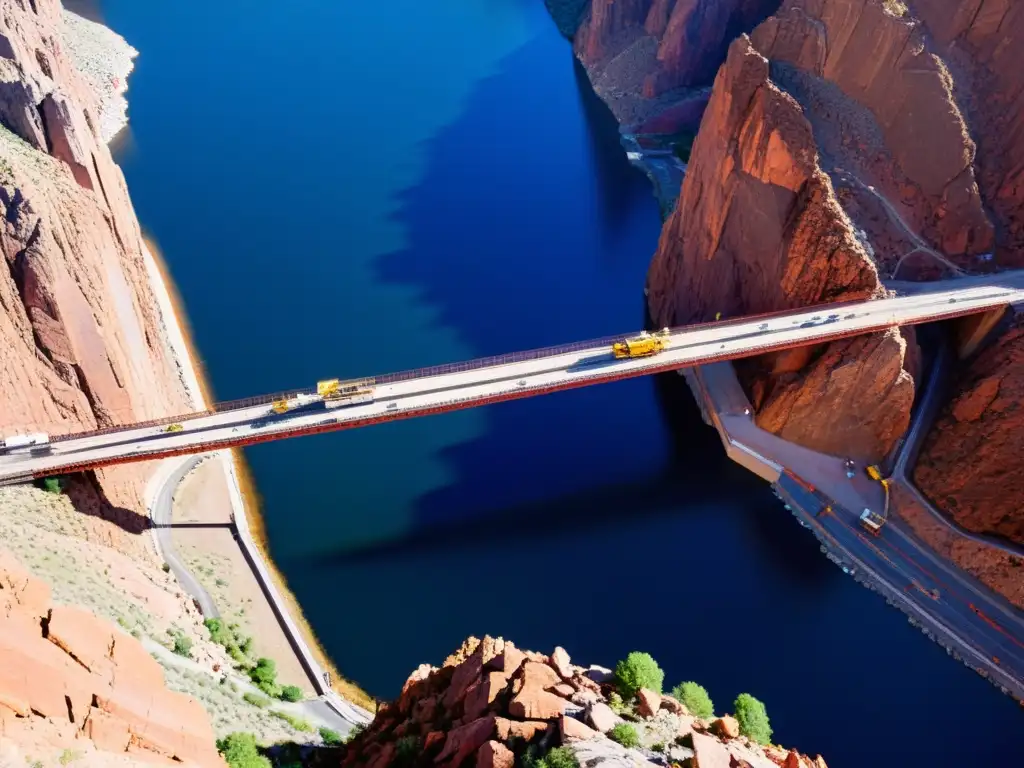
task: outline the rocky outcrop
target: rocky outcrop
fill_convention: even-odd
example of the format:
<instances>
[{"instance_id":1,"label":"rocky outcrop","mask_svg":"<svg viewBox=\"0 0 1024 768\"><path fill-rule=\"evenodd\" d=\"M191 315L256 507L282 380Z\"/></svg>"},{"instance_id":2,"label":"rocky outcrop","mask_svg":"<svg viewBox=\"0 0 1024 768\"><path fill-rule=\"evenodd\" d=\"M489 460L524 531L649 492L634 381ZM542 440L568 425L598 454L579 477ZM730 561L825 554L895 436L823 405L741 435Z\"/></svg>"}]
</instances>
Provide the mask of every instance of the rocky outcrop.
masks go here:
<instances>
[{"instance_id":1,"label":"rocky outcrop","mask_svg":"<svg viewBox=\"0 0 1024 768\"><path fill-rule=\"evenodd\" d=\"M518 649L509 641L486 637L470 639L438 669L424 664L410 676L397 700L382 706L370 727L347 745L342 765L384 768L388 765L495 768L519 765L528 753L535 759L558 747L572 750L581 765L599 767L665 765L665 757L674 762L707 766L747 765L756 768L825 768L825 761L775 747L764 748L740 736L735 728L714 728L688 714L682 704L645 689L635 709L630 702L624 715L632 720L640 738L640 748L625 749L604 734L622 720L611 712L607 704L614 685L592 681L584 668L573 665L567 652L559 647L549 656Z\"/></svg>"},{"instance_id":2,"label":"rocky outcrop","mask_svg":"<svg viewBox=\"0 0 1024 768\"><path fill-rule=\"evenodd\" d=\"M693 151L677 208L667 221L647 280L651 316L658 325L684 324L731 316L878 296L883 293L876 266L859 232L839 202L832 180L822 167L813 129L798 101L772 81L769 63L745 36L735 42L719 75ZM788 439L828 453L875 461L888 452L907 426L914 390L906 339L895 329L887 333L763 358L741 369L761 426ZM823 401L832 406L829 419L820 418Z\"/></svg>"},{"instance_id":3,"label":"rocky outcrop","mask_svg":"<svg viewBox=\"0 0 1024 768\"><path fill-rule=\"evenodd\" d=\"M6 553L0 552L0 705L0 736L20 744L31 743L39 750L58 753L69 748L96 750L149 762L207 766L225 765L215 749L213 730L201 705L187 696L166 690L161 668L136 639L79 608L51 605L49 588L26 571Z\"/></svg>"},{"instance_id":4,"label":"rocky outcrop","mask_svg":"<svg viewBox=\"0 0 1024 768\"><path fill-rule=\"evenodd\" d=\"M779 6L779 0L592 0L574 37L575 52L587 69L595 89L609 104L621 123L640 126L661 114L673 116L670 120L661 120L659 130L667 132L681 128L695 128L707 96L701 89L709 85L733 38L740 33L748 30Z\"/></svg>"},{"instance_id":5,"label":"rocky outcrop","mask_svg":"<svg viewBox=\"0 0 1024 768\"><path fill-rule=\"evenodd\" d=\"M1024 545L1024 514L1021 509L1021 500L1024 496L1024 475L1020 468L1020 458L1024 452L1024 321L1018 317L1012 326L957 375L952 388L952 397L923 443L914 478L920 490L941 509L950 514L964 527L976 532L991 533Z\"/></svg>"},{"instance_id":6,"label":"rocky outcrop","mask_svg":"<svg viewBox=\"0 0 1024 768\"><path fill-rule=\"evenodd\" d=\"M100 107L87 81L78 74L62 41L63 19L59 0L0 0L0 215L0 249L5 266L0 271L0 345L5 350L0 367L0 410L4 435L34 430L61 433L147 419L188 410L178 371L165 343L162 321L152 290L140 231L121 172L114 163L97 126ZM146 468L116 469L99 473L98 505L139 510L139 495Z\"/></svg>"}]
</instances>

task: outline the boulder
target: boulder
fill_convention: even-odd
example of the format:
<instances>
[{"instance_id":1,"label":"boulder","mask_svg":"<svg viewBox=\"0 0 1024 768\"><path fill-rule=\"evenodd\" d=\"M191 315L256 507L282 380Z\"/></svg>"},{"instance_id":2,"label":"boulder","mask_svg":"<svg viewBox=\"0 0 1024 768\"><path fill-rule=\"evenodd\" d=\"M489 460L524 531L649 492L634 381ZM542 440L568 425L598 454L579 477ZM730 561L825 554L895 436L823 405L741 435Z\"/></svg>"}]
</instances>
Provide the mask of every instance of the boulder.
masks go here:
<instances>
[{"instance_id":1,"label":"boulder","mask_svg":"<svg viewBox=\"0 0 1024 768\"><path fill-rule=\"evenodd\" d=\"M609 682L613 679L614 674L613 671L607 668L595 665L592 665L584 671L583 675L592 681L599 684Z\"/></svg>"},{"instance_id":2,"label":"boulder","mask_svg":"<svg viewBox=\"0 0 1024 768\"><path fill-rule=\"evenodd\" d=\"M450 765L457 766L474 753L495 734L496 718L492 715L487 715L448 732L443 749L434 760L436 764L448 759Z\"/></svg>"},{"instance_id":3,"label":"boulder","mask_svg":"<svg viewBox=\"0 0 1024 768\"><path fill-rule=\"evenodd\" d=\"M423 751L426 752L430 751L434 746L442 743L445 739L445 734L441 731L430 731L424 739L423 746Z\"/></svg>"},{"instance_id":4,"label":"boulder","mask_svg":"<svg viewBox=\"0 0 1024 768\"><path fill-rule=\"evenodd\" d=\"M574 687L566 683L561 683L551 688L550 691L564 698L570 699L576 691Z\"/></svg>"},{"instance_id":5,"label":"boulder","mask_svg":"<svg viewBox=\"0 0 1024 768\"><path fill-rule=\"evenodd\" d=\"M547 664L528 660L514 678L513 692L518 693L525 688L534 688L545 690L553 687L561 682L556 672Z\"/></svg>"},{"instance_id":6,"label":"boulder","mask_svg":"<svg viewBox=\"0 0 1024 768\"><path fill-rule=\"evenodd\" d=\"M688 709L680 702L671 696L662 696L660 705L661 709L667 710L677 715L688 715L689 713Z\"/></svg>"},{"instance_id":7,"label":"boulder","mask_svg":"<svg viewBox=\"0 0 1024 768\"><path fill-rule=\"evenodd\" d=\"M515 756L505 745L499 742L491 740L482 745L477 752L476 765L477 768L513 768L515 761Z\"/></svg>"},{"instance_id":8,"label":"boulder","mask_svg":"<svg viewBox=\"0 0 1024 768\"><path fill-rule=\"evenodd\" d=\"M563 714L559 719L559 727L561 738L563 742L585 740L599 737L601 734L575 718Z\"/></svg>"},{"instance_id":9,"label":"boulder","mask_svg":"<svg viewBox=\"0 0 1024 768\"><path fill-rule=\"evenodd\" d=\"M569 656L565 649L558 645L555 649L550 658L550 664L563 680L570 680L573 676L573 670Z\"/></svg>"},{"instance_id":10,"label":"boulder","mask_svg":"<svg viewBox=\"0 0 1024 768\"><path fill-rule=\"evenodd\" d=\"M537 687L529 686L522 689L512 700L509 705L509 714L515 718L548 720L557 718L566 711L568 702L560 696L543 690Z\"/></svg>"},{"instance_id":11,"label":"boulder","mask_svg":"<svg viewBox=\"0 0 1024 768\"><path fill-rule=\"evenodd\" d=\"M570 697L571 702L579 706L586 708L600 700L598 694L588 689L574 692Z\"/></svg>"},{"instance_id":12,"label":"boulder","mask_svg":"<svg viewBox=\"0 0 1024 768\"><path fill-rule=\"evenodd\" d=\"M395 744L388 742L369 762L367 768L386 768L390 764L395 752Z\"/></svg>"},{"instance_id":13,"label":"boulder","mask_svg":"<svg viewBox=\"0 0 1024 768\"><path fill-rule=\"evenodd\" d=\"M509 641L505 641L503 651L492 658L484 665L487 670L501 671L505 673L509 676L513 675L522 665L526 658L526 654L516 648L514 644Z\"/></svg>"},{"instance_id":14,"label":"boulder","mask_svg":"<svg viewBox=\"0 0 1024 768\"><path fill-rule=\"evenodd\" d=\"M495 699L505 688L508 681L508 675L503 671L491 671L484 674L483 678L467 691L464 701L464 717L468 720L472 720L481 716Z\"/></svg>"},{"instance_id":15,"label":"boulder","mask_svg":"<svg viewBox=\"0 0 1024 768\"><path fill-rule=\"evenodd\" d=\"M660 710L662 701L661 695L645 688L641 688L637 694L637 711L642 717L649 718L653 717Z\"/></svg>"},{"instance_id":16,"label":"boulder","mask_svg":"<svg viewBox=\"0 0 1024 768\"><path fill-rule=\"evenodd\" d=\"M740 735L739 723L733 716L725 715L712 722L711 726L711 730L718 735L723 738L729 739L736 738Z\"/></svg>"},{"instance_id":17,"label":"boulder","mask_svg":"<svg viewBox=\"0 0 1024 768\"><path fill-rule=\"evenodd\" d=\"M725 746L714 737L693 731L692 737L693 741L693 748L697 764L701 768L731 768L732 761L729 753Z\"/></svg>"},{"instance_id":18,"label":"boulder","mask_svg":"<svg viewBox=\"0 0 1024 768\"><path fill-rule=\"evenodd\" d=\"M541 721L516 721L498 717L496 720L496 729L499 740L506 741L512 738L518 738L528 742L535 738L536 734L548 730L549 723Z\"/></svg>"},{"instance_id":19,"label":"boulder","mask_svg":"<svg viewBox=\"0 0 1024 768\"><path fill-rule=\"evenodd\" d=\"M593 728L602 733L606 733L622 720L611 709L606 703L600 701L591 705L587 711L587 720Z\"/></svg>"}]
</instances>

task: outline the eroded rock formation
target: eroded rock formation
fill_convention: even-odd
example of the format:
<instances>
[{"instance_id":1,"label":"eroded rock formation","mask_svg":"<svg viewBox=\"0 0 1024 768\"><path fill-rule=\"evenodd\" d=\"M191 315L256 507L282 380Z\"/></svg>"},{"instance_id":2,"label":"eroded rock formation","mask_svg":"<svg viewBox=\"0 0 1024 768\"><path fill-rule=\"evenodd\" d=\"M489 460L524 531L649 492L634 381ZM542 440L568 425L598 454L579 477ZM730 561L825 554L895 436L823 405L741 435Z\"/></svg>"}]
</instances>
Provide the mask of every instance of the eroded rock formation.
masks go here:
<instances>
[{"instance_id":1,"label":"eroded rock formation","mask_svg":"<svg viewBox=\"0 0 1024 768\"><path fill-rule=\"evenodd\" d=\"M1021 501L1024 497L1024 476L1019 461L1024 452L1024 320L1018 318L1012 326L957 375L950 400L923 444L914 478L922 492L965 527L976 532L992 533L1024 545L1024 515L1021 510Z\"/></svg>"},{"instance_id":2,"label":"eroded rock formation","mask_svg":"<svg viewBox=\"0 0 1024 768\"><path fill-rule=\"evenodd\" d=\"M35 430L60 433L139 420L188 410L177 370L166 345L157 304L150 287L140 231L123 178L97 129L98 100L74 67L62 39L62 9L58 0L0 0L0 214L0 250L5 265L0 271L0 418L5 434ZM138 509L144 467L100 472L100 496L112 506Z\"/></svg>"},{"instance_id":3,"label":"eroded rock formation","mask_svg":"<svg viewBox=\"0 0 1024 768\"><path fill-rule=\"evenodd\" d=\"M213 731L205 712L193 698L165 689L161 668L136 639L80 608L51 605L49 587L29 574L4 551L0 555L0 742L7 739L37 754L98 751L107 754L107 760L91 761L93 765L124 765L174 762L193 766L224 766L215 748Z\"/></svg>"},{"instance_id":4,"label":"eroded rock formation","mask_svg":"<svg viewBox=\"0 0 1024 768\"><path fill-rule=\"evenodd\" d=\"M708 95L700 90L711 83L732 39L741 32L747 31L779 6L779 0L592 0L574 39L576 53L587 69L596 90L609 104L619 121L628 125L640 125L653 121L663 129L695 128Z\"/></svg>"},{"instance_id":5,"label":"eroded rock formation","mask_svg":"<svg viewBox=\"0 0 1024 768\"><path fill-rule=\"evenodd\" d=\"M604 734L623 721L607 704L613 689L607 669L575 667L564 649L558 648L550 656L518 649L509 640L472 637L438 669L424 664L410 676L397 700L381 707L374 722L348 746L342 765L381 768L394 764L449 767L466 766L514 768L528 752L536 758L559 746L572 750L581 766L658 766L666 761L713 766L745 765L754 768L825 768L825 761L775 746L762 747L737 733L736 721L729 717L710 723L692 716L679 701L642 688L634 711L640 747L625 749Z\"/></svg>"}]
</instances>

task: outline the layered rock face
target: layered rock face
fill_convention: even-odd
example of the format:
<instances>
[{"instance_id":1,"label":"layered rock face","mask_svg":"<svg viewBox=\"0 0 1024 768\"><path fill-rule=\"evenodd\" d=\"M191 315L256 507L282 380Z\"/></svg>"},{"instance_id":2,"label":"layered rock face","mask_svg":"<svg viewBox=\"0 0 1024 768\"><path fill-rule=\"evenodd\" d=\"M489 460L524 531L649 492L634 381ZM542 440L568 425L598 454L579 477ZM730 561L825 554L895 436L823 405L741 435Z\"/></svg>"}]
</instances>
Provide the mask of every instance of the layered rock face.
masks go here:
<instances>
[{"instance_id":1,"label":"layered rock face","mask_svg":"<svg viewBox=\"0 0 1024 768\"><path fill-rule=\"evenodd\" d=\"M520 650L507 640L471 638L438 669L424 664L409 677L398 700L381 707L371 726L348 745L341 765L385 768L389 765L496 768L514 768L530 753L535 759L557 747L571 749L580 765L606 767L664 765L666 758L675 763L708 766L744 765L753 768L825 768L825 761L775 747L764 748L739 735L736 721L728 716L711 723L693 717L677 700L643 689L629 706L641 745L627 750L604 735L624 720L607 705L613 689L609 669L576 667L565 650L557 647L550 656Z\"/></svg>"},{"instance_id":2,"label":"layered rock face","mask_svg":"<svg viewBox=\"0 0 1024 768\"><path fill-rule=\"evenodd\" d=\"M736 40L717 78L693 151L677 209L666 224L648 279L651 315L658 324L675 324L796 307L882 295L880 277L922 280L1013 261L1012 233L988 214L997 195L1006 195L1007 183L978 186L977 145L960 105L957 81L965 67L947 64L924 25L887 0L787 0L749 36ZM762 427L811 449L876 462L891 450L909 422L918 356L912 332L896 331L750 361L740 369ZM956 4L945 4L947 15L957 16Z\"/></svg>"},{"instance_id":3,"label":"layered rock face","mask_svg":"<svg viewBox=\"0 0 1024 768\"><path fill-rule=\"evenodd\" d=\"M778 7L780 0L592 0L574 39L576 53L587 69L596 90L610 105L620 122L630 125L645 124L661 113L660 130L696 126L707 95L685 91L709 85L733 38L741 32L747 31Z\"/></svg>"},{"instance_id":4,"label":"layered rock face","mask_svg":"<svg viewBox=\"0 0 1024 768\"><path fill-rule=\"evenodd\" d=\"M1020 459L1024 452L1024 320L1018 318L1012 326L955 378L952 397L923 444L914 477L919 489L966 528L978 532L991 533L1024 545L1024 521L1020 501L1024 496L1024 474L1020 468Z\"/></svg>"},{"instance_id":5,"label":"layered rock face","mask_svg":"<svg viewBox=\"0 0 1024 768\"><path fill-rule=\"evenodd\" d=\"M150 286L140 231L121 172L111 158L99 126L100 107L90 87L73 66L62 39L63 25L60 0L0 0L0 213L0 245L5 267L0 272L0 413L4 435L36 430L60 433L111 425L189 410L177 369L165 345L159 310ZM101 494L113 506L136 508L145 468L99 472Z\"/></svg>"},{"instance_id":6,"label":"layered rock face","mask_svg":"<svg viewBox=\"0 0 1024 768\"><path fill-rule=\"evenodd\" d=\"M0 552L0 701L0 741L9 740L38 755L62 754L65 749L89 756L97 751L106 756L88 762L94 765L179 764L198 766L224 766L215 748L213 731L203 707L187 696L166 690L161 668L136 639L79 608L51 605L49 587L29 574L6 553Z\"/></svg>"}]
</instances>

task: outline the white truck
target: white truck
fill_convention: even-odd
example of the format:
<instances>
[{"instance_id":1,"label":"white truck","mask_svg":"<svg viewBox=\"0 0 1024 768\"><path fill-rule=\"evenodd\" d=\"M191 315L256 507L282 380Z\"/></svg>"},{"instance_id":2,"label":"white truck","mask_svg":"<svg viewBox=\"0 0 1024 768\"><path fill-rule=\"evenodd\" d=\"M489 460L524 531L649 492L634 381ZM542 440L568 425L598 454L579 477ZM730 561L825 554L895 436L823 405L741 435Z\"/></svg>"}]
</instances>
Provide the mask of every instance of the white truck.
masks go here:
<instances>
[{"instance_id":1,"label":"white truck","mask_svg":"<svg viewBox=\"0 0 1024 768\"><path fill-rule=\"evenodd\" d=\"M859 518L862 526L875 535L879 535L882 528L887 520L882 516L865 507Z\"/></svg>"},{"instance_id":2,"label":"white truck","mask_svg":"<svg viewBox=\"0 0 1024 768\"><path fill-rule=\"evenodd\" d=\"M50 444L49 437L46 433L29 433L31 434L16 435L0 440L0 453L6 453L21 449L26 449L33 453L49 452L53 449Z\"/></svg>"}]
</instances>

